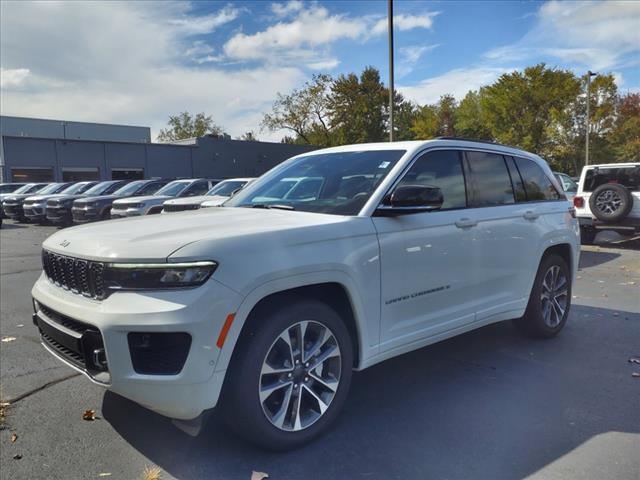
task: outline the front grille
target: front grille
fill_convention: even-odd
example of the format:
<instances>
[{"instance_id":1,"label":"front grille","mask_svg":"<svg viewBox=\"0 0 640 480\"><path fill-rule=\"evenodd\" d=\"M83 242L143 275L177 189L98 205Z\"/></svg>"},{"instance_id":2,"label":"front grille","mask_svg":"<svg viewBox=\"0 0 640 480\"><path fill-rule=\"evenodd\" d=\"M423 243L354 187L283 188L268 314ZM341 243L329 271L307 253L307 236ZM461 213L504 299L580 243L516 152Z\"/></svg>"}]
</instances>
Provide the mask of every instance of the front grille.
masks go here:
<instances>
[{"instance_id":1,"label":"front grille","mask_svg":"<svg viewBox=\"0 0 640 480\"><path fill-rule=\"evenodd\" d=\"M4 212L8 215L16 215L22 213L22 209L21 205L17 205L15 204L9 205L5 203L3 204Z\"/></svg>"},{"instance_id":2,"label":"front grille","mask_svg":"<svg viewBox=\"0 0 640 480\"><path fill-rule=\"evenodd\" d=\"M179 205L166 204L163 208L165 212L176 212L190 210L195 210L200 208L200 204L187 204Z\"/></svg>"},{"instance_id":3,"label":"front grille","mask_svg":"<svg viewBox=\"0 0 640 480\"><path fill-rule=\"evenodd\" d=\"M93 262L57 254L43 249L42 254L42 263L45 274L50 281L59 286L74 293L97 299L104 299L106 291L104 287L104 264L100 262Z\"/></svg>"},{"instance_id":4,"label":"front grille","mask_svg":"<svg viewBox=\"0 0 640 480\"><path fill-rule=\"evenodd\" d=\"M34 322L38 328L43 342L55 353L73 365L89 373L100 382L106 380L105 373L108 369L102 336L98 329L90 325L78 321L54 311L38 303L38 310L34 315Z\"/></svg>"}]
</instances>

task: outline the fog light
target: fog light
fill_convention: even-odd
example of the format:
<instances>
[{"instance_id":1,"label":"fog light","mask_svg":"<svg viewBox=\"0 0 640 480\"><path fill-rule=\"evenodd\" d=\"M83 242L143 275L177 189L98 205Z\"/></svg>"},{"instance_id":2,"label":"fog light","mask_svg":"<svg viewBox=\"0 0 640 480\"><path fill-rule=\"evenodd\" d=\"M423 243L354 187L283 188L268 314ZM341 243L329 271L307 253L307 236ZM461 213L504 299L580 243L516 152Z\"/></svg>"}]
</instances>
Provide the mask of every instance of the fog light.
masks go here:
<instances>
[{"instance_id":1,"label":"fog light","mask_svg":"<svg viewBox=\"0 0 640 480\"><path fill-rule=\"evenodd\" d=\"M140 332L130 332L128 336L128 341L133 368L137 374L160 375L176 375L182 370L187 358L192 340L190 334L183 332L160 333Z\"/></svg>"}]
</instances>

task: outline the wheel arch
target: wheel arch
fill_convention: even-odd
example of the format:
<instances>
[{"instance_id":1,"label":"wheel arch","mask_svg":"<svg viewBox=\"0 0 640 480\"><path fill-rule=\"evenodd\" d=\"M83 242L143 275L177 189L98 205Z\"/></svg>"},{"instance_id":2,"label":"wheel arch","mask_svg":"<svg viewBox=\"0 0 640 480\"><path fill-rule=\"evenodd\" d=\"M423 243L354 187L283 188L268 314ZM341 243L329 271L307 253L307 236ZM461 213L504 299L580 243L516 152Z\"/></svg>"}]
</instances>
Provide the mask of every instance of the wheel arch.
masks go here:
<instances>
[{"instance_id":1,"label":"wheel arch","mask_svg":"<svg viewBox=\"0 0 640 480\"><path fill-rule=\"evenodd\" d=\"M354 368L358 368L362 363L366 349L367 328L363 318L363 310L359 298L347 282L336 279L324 279L305 276L307 281L301 282L301 277L294 281L290 278L285 281L271 282L256 289L247 296L237 310L236 315L220 354L216 367L216 371L227 369L232 362L236 346L252 322L259 321L261 312L283 301L290 301L295 298L313 298L327 303L340 315L348 329L354 350Z\"/></svg>"}]
</instances>

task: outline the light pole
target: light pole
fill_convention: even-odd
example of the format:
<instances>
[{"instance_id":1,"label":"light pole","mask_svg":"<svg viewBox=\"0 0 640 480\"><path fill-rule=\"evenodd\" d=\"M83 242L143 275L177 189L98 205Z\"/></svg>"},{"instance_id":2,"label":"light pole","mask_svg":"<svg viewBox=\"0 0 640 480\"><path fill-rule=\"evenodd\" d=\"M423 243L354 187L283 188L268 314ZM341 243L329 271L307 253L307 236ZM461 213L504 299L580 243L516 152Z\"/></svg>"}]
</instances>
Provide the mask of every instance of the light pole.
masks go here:
<instances>
[{"instance_id":1,"label":"light pole","mask_svg":"<svg viewBox=\"0 0 640 480\"><path fill-rule=\"evenodd\" d=\"M590 69L587 73L587 92L586 115L586 132L585 155L585 165L589 165L589 145L590 123L590 91L591 77L597 75L597 73L591 72Z\"/></svg>"},{"instance_id":2,"label":"light pole","mask_svg":"<svg viewBox=\"0 0 640 480\"><path fill-rule=\"evenodd\" d=\"M388 32L389 54L389 141L394 142L394 60L393 37L393 0L388 0Z\"/></svg>"}]
</instances>

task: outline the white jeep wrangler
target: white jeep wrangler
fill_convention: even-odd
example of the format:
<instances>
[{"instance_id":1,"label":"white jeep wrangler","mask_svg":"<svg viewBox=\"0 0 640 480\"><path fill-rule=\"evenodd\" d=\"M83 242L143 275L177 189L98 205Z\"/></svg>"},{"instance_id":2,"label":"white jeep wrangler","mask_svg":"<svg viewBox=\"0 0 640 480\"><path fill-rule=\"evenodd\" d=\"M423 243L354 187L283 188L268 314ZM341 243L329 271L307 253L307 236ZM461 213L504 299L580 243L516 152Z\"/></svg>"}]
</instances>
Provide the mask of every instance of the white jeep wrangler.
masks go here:
<instances>
[{"instance_id":1,"label":"white jeep wrangler","mask_svg":"<svg viewBox=\"0 0 640 480\"><path fill-rule=\"evenodd\" d=\"M426 141L344 146L302 154L278 165L218 208L118 220L65 229L49 237L43 244L43 273L32 290L35 312L33 318L45 347L55 356L100 385L173 419L183 429L198 432L205 412L217 406L226 422L248 439L270 449L292 448L316 437L336 418L347 396L353 370L361 370L389 358L495 322L513 319L522 332L539 337L554 337L566 323L579 259L579 230L574 211L546 163L536 155L496 144L446 139ZM291 196L291 179L312 178L304 192Z\"/></svg>"},{"instance_id":2,"label":"white jeep wrangler","mask_svg":"<svg viewBox=\"0 0 640 480\"><path fill-rule=\"evenodd\" d=\"M627 236L640 233L640 163L617 163L585 166L582 171L574 201L580 227L582 244L589 244L593 242L598 231L611 230Z\"/></svg>"}]
</instances>

